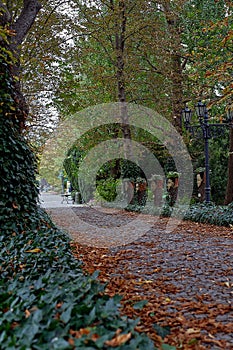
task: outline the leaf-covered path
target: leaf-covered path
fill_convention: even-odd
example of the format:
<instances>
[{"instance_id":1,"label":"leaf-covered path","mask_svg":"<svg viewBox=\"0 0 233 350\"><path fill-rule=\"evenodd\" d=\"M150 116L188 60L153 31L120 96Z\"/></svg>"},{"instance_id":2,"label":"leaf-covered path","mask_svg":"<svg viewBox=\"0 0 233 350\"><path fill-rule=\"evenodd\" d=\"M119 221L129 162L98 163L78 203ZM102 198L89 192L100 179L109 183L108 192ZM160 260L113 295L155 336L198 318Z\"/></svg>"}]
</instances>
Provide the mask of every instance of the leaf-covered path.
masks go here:
<instances>
[{"instance_id":1,"label":"leaf-covered path","mask_svg":"<svg viewBox=\"0 0 233 350\"><path fill-rule=\"evenodd\" d=\"M84 262L84 268L91 273L95 270L100 270L99 279L107 283L106 292L111 295L118 293L122 295L122 312L132 317L140 317L141 321L137 329L148 333L158 347L161 342L163 336L165 343L174 345L179 349L223 349L227 350L233 349L233 270L232 266L233 258L233 232L230 228L226 228L189 222L181 222L174 232L166 233L166 219L160 219L147 233L130 243L104 248L98 248L96 242L92 245L90 239L80 231L75 217L99 226L117 227L128 220L132 220L135 214L123 212L105 213L87 207L47 209L55 222L70 232L74 240L73 245L75 255ZM147 302L139 302L146 299Z\"/></svg>"}]
</instances>

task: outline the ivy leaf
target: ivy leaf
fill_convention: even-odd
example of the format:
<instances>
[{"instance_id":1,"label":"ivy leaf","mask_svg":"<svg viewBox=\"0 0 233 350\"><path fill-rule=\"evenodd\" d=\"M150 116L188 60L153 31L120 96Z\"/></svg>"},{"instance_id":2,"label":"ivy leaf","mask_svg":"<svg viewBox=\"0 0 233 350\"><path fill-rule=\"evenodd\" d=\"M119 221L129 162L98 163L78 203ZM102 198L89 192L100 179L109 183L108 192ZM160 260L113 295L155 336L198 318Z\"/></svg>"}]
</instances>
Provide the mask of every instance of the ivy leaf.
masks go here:
<instances>
[{"instance_id":1,"label":"ivy leaf","mask_svg":"<svg viewBox=\"0 0 233 350\"><path fill-rule=\"evenodd\" d=\"M176 350L176 347L166 344L162 344L162 350Z\"/></svg>"},{"instance_id":2,"label":"ivy leaf","mask_svg":"<svg viewBox=\"0 0 233 350\"><path fill-rule=\"evenodd\" d=\"M170 334L170 327L168 326L162 327L159 325L155 323L154 325L153 323L153 327L156 331L159 336L163 339L169 334Z\"/></svg>"},{"instance_id":3,"label":"ivy leaf","mask_svg":"<svg viewBox=\"0 0 233 350\"><path fill-rule=\"evenodd\" d=\"M68 323L71 317L71 313L73 308L73 305L70 305L61 315L60 319L65 323Z\"/></svg>"},{"instance_id":4,"label":"ivy leaf","mask_svg":"<svg viewBox=\"0 0 233 350\"><path fill-rule=\"evenodd\" d=\"M133 308L136 309L140 310L149 302L146 300L142 300L138 302L133 305Z\"/></svg>"}]
</instances>

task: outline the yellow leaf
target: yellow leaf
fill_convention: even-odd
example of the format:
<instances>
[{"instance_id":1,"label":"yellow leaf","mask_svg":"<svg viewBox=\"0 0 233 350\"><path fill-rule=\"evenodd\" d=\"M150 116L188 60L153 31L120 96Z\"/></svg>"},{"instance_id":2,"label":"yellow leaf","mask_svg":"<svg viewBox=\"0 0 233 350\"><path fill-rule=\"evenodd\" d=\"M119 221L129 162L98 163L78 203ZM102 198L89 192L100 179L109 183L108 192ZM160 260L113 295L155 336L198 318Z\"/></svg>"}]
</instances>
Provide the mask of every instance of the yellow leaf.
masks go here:
<instances>
[{"instance_id":1,"label":"yellow leaf","mask_svg":"<svg viewBox=\"0 0 233 350\"><path fill-rule=\"evenodd\" d=\"M165 300L165 301L169 303L170 301L171 303L171 299L167 297Z\"/></svg>"},{"instance_id":2,"label":"yellow leaf","mask_svg":"<svg viewBox=\"0 0 233 350\"><path fill-rule=\"evenodd\" d=\"M43 251L39 248L34 248L36 249L33 249L25 251L27 253L39 253Z\"/></svg>"},{"instance_id":3,"label":"yellow leaf","mask_svg":"<svg viewBox=\"0 0 233 350\"><path fill-rule=\"evenodd\" d=\"M197 336L200 335L200 329L194 328L189 328L185 333L186 335L190 335L195 336L193 335Z\"/></svg>"}]
</instances>

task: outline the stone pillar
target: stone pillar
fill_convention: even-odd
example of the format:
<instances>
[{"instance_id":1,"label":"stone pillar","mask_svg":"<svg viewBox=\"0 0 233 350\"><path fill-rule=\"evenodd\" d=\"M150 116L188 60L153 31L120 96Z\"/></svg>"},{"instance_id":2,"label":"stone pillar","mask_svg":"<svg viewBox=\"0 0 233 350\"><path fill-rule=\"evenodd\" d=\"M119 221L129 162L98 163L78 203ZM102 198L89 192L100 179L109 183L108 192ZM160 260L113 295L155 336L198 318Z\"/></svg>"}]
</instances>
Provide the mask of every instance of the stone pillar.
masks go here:
<instances>
[{"instance_id":1,"label":"stone pillar","mask_svg":"<svg viewBox=\"0 0 233 350\"><path fill-rule=\"evenodd\" d=\"M157 206L161 206L162 204L163 186L163 181L162 177L156 177L154 174L150 180L152 194L153 194L154 205Z\"/></svg>"},{"instance_id":2,"label":"stone pillar","mask_svg":"<svg viewBox=\"0 0 233 350\"><path fill-rule=\"evenodd\" d=\"M199 172L198 171L196 178L197 182L198 194L198 198L200 202L204 202L205 200L205 172L203 171Z\"/></svg>"}]
</instances>

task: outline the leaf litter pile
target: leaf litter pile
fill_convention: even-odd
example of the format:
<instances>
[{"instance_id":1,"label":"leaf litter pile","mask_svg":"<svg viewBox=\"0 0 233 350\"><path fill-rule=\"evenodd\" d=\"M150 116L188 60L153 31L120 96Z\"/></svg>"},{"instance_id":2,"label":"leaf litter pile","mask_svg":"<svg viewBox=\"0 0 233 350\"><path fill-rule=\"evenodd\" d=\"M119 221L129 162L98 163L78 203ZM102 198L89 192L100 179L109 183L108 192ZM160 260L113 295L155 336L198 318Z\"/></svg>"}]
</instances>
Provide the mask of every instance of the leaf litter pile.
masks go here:
<instances>
[{"instance_id":1,"label":"leaf litter pile","mask_svg":"<svg viewBox=\"0 0 233 350\"><path fill-rule=\"evenodd\" d=\"M121 306L121 313L133 318L141 318L136 331L146 332L158 348L163 343L173 345L175 349L207 349L216 350L221 349L228 350L233 349L233 234L232 228L220 227L211 225L182 221L173 232L166 232L167 218L157 220L155 225L142 236L126 244L111 245L109 238L105 248L98 247L98 242L79 230L80 220L91 222L93 226L116 227L126 224L127 220L133 220L137 214L121 211L115 213L99 211L86 207L72 209L74 214L71 219L67 220L68 210L64 208L49 209L49 213L57 225L69 231L73 238L72 247L75 256L83 261L83 269L92 274L95 270L99 270L99 279L106 284L105 293L111 296L118 294L122 295Z\"/></svg>"}]
</instances>

